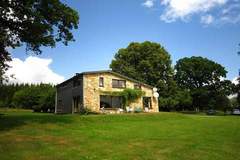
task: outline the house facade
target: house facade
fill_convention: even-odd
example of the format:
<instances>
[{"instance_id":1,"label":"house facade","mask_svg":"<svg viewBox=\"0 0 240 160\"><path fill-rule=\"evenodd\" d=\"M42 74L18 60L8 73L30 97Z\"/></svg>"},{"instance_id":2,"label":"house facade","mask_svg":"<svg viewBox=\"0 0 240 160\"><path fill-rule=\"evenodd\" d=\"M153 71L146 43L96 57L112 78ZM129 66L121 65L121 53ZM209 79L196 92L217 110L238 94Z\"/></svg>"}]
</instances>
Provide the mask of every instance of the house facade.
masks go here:
<instances>
[{"instance_id":1,"label":"house facade","mask_svg":"<svg viewBox=\"0 0 240 160\"><path fill-rule=\"evenodd\" d=\"M154 95L153 87L117 73L110 70L106 71L85 72L77 74L73 77L57 86L56 102L55 107L55 113L75 113L79 112L84 109L90 110L94 112L101 112L104 110L112 110L125 109L126 107L123 106L123 97L109 94L106 93L116 92L120 92L127 88L134 89L141 89L145 94L128 105L127 108L130 108L134 111L137 107L144 111L153 112L158 112L158 99Z\"/></svg>"}]
</instances>

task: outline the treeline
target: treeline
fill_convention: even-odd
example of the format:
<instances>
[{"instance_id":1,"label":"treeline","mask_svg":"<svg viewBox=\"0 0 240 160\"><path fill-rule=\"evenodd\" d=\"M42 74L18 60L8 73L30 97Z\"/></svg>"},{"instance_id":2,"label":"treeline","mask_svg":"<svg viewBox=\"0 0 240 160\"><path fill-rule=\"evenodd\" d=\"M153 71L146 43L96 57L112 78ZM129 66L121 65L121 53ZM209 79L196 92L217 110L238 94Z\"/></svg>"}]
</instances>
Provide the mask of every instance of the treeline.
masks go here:
<instances>
[{"instance_id":1,"label":"treeline","mask_svg":"<svg viewBox=\"0 0 240 160\"><path fill-rule=\"evenodd\" d=\"M39 85L31 84L32 85L26 84L10 84L6 85L0 85L0 107L9 107L16 108L33 109L34 111L41 112L39 111L46 112L52 112L54 111L55 97L55 86L48 84L37 84Z\"/></svg>"}]
</instances>

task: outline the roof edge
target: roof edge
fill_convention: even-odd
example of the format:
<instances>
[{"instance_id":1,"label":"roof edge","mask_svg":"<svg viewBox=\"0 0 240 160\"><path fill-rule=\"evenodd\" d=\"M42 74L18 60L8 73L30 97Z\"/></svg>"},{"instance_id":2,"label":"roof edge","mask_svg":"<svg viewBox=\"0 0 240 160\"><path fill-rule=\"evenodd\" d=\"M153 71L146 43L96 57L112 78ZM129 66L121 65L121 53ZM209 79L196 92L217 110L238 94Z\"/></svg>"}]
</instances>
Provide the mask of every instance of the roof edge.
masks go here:
<instances>
[{"instance_id":1,"label":"roof edge","mask_svg":"<svg viewBox=\"0 0 240 160\"><path fill-rule=\"evenodd\" d=\"M97 71L89 71L80 73L76 73L76 75L59 84L55 86L58 87L68 82L77 77L81 75L95 74L108 73L113 74L122 78L126 79L130 81L132 81L136 83L138 83L145 86L149 88L153 88L155 87L150 85L137 80L121 74L111 70L101 70Z\"/></svg>"}]
</instances>

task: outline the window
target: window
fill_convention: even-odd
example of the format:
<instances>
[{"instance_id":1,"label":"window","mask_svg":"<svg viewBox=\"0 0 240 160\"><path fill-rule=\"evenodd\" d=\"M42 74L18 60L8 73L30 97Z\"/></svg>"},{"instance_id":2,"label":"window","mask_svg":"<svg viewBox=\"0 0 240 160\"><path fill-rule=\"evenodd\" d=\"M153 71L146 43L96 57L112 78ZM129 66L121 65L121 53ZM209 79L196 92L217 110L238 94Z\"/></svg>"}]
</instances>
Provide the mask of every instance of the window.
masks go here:
<instances>
[{"instance_id":1,"label":"window","mask_svg":"<svg viewBox=\"0 0 240 160\"><path fill-rule=\"evenodd\" d=\"M112 88L126 88L126 82L127 81L123 80L112 79Z\"/></svg>"},{"instance_id":2,"label":"window","mask_svg":"<svg viewBox=\"0 0 240 160\"><path fill-rule=\"evenodd\" d=\"M99 77L99 87L104 87L104 78L103 77Z\"/></svg>"},{"instance_id":3,"label":"window","mask_svg":"<svg viewBox=\"0 0 240 160\"><path fill-rule=\"evenodd\" d=\"M104 95L100 95L100 108L122 108L122 97L118 96L112 96Z\"/></svg>"},{"instance_id":4,"label":"window","mask_svg":"<svg viewBox=\"0 0 240 160\"><path fill-rule=\"evenodd\" d=\"M139 84L134 84L134 89L141 89L141 85Z\"/></svg>"}]
</instances>

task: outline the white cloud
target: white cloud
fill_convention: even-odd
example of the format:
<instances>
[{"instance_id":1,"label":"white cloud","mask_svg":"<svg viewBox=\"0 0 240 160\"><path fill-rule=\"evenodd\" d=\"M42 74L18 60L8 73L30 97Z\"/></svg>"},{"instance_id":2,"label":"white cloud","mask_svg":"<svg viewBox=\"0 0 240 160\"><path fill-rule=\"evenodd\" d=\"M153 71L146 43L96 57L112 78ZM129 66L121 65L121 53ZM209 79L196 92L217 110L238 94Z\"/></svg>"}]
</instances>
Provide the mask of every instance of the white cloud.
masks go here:
<instances>
[{"instance_id":1,"label":"white cloud","mask_svg":"<svg viewBox=\"0 0 240 160\"><path fill-rule=\"evenodd\" d=\"M212 23L213 23L214 19L214 17L213 16L208 14L209 15L203 15L201 18L201 23L208 25Z\"/></svg>"},{"instance_id":2,"label":"white cloud","mask_svg":"<svg viewBox=\"0 0 240 160\"><path fill-rule=\"evenodd\" d=\"M162 15L160 16L161 20L162 20L168 23L176 21L178 19L180 19L186 21L191 15L199 13L206 13L212 9L216 7L221 6L227 3L229 1L227 0L163 0L161 3L162 5L166 7Z\"/></svg>"},{"instance_id":3,"label":"white cloud","mask_svg":"<svg viewBox=\"0 0 240 160\"><path fill-rule=\"evenodd\" d=\"M9 78L9 83L35 83L33 84L40 83L47 83L56 84L60 83L64 81L64 77L59 75L58 74L53 72L51 68L48 66L52 63L52 59L47 59L30 56L23 61L17 58L13 58L13 59L9 64L10 67L6 74ZM9 77L14 74L14 78Z\"/></svg>"},{"instance_id":4,"label":"white cloud","mask_svg":"<svg viewBox=\"0 0 240 160\"><path fill-rule=\"evenodd\" d=\"M148 8L152 8L154 5L154 1L156 0L147 0L143 3L142 4L142 5Z\"/></svg>"}]
</instances>

